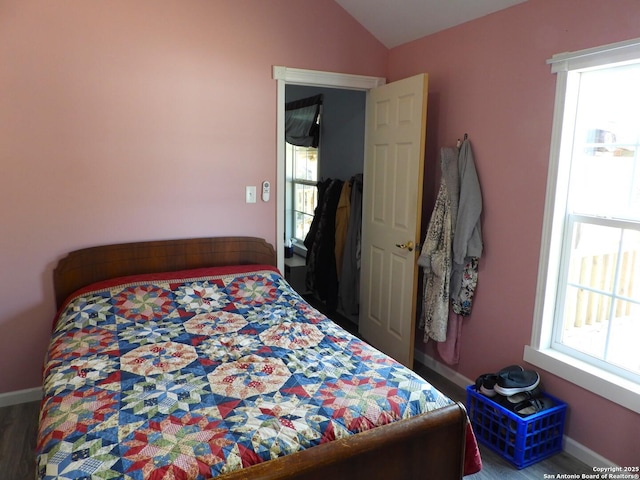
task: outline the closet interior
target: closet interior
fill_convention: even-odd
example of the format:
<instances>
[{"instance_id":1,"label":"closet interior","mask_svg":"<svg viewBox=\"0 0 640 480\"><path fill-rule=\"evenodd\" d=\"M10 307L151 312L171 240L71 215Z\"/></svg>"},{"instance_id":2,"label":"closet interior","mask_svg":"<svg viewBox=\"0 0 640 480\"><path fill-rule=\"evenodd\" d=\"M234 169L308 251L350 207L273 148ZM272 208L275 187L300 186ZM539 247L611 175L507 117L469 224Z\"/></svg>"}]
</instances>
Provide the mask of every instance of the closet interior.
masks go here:
<instances>
[{"instance_id":1,"label":"closet interior","mask_svg":"<svg viewBox=\"0 0 640 480\"><path fill-rule=\"evenodd\" d=\"M361 225L366 95L364 91L293 85L286 85L285 130L290 132L286 136L285 253L285 279L314 306L332 318L346 319L356 332L358 322ZM305 116L312 119L312 125L303 126Z\"/></svg>"}]
</instances>

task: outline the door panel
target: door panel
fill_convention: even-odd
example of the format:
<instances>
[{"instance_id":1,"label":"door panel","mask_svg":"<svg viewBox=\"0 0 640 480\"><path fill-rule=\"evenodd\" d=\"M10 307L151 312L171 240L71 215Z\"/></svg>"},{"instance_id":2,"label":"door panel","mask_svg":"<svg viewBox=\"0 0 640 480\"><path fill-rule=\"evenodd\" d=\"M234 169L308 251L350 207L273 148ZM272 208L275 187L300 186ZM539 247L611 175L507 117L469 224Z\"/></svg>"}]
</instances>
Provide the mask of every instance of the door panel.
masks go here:
<instances>
[{"instance_id":1,"label":"door panel","mask_svg":"<svg viewBox=\"0 0 640 480\"><path fill-rule=\"evenodd\" d=\"M398 314L391 315L388 322L389 328L389 333L395 336L398 341L402 340L406 333L406 325L404 325L407 313L405 308L409 305L405 305L401 296L392 294L390 297L390 311ZM392 253L391 258L391 265L390 278L392 286L399 286L398 291L402 291L407 287L404 285L407 274L406 262L405 259L398 255Z\"/></svg>"},{"instance_id":2,"label":"door panel","mask_svg":"<svg viewBox=\"0 0 640 480\"><path fill-rule=\"evenodd\" d=\"M416 245L419 241L426 121L427 75L422 74L370 90L367 102L366 148L364 168L360 332L365 340L409 367L413 365L413 357L417 286ZM399 247L413 241L413 249Z\"/></svg>"}]
</instances>

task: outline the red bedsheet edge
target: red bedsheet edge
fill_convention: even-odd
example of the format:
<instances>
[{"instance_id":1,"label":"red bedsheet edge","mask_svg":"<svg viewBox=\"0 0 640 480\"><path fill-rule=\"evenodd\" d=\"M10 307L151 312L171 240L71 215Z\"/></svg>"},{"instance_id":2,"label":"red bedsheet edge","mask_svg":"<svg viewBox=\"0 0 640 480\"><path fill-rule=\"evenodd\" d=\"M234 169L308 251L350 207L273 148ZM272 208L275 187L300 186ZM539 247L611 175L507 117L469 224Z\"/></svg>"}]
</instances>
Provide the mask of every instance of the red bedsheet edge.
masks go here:
<instances>
[{"instance_id":1,"label":"red bedsheet edge","mask_svg":"<svg viewBox=\"0 0 640 480\"><path fill-rule=\"evenodd\" d=\"M470 422L467 421L465 445L464 476L474 474L478 472L482 469L482 461L477 441Z\"/></svg>"}]
</instances>

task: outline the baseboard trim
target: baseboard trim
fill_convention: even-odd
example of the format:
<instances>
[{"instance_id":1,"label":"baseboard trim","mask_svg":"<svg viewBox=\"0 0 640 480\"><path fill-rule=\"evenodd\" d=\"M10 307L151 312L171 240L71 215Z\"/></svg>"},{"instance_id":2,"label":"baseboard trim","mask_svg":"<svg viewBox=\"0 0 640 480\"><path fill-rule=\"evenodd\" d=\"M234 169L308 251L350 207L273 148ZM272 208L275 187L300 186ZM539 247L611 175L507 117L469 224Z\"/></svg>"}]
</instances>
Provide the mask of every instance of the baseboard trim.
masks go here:
<instances>
[{"instance_id":1,"label":"baseboard trim","mask_svg":"<svg viewBox=\"0 0 640 480\"><path fill-rule=\"evenodd\" d=\"M14 405L23 403L27 403L35 401L40 401L42 398L42 387L36 387L34 388L26 389L22 390L3 393L0 393L0 408Z\"/></svg>"},{"instance_id":2,"label":"baseboard trim","mask_svg":"<svg viewBox=\"0 0 640 480\"><path fill-rule=\"evenodd\" d=\"M593 467L617 467L619 466L604 457L569 437L564 434L564 451L587 465ZM416 360L428 368L448 379L456 385L464 389L475 382L421 351L417 349L413 352Z\"/></svg>"},{"instance_id":3,"label":"baseboard trim","mask_svg":"<svg viewBox=\"0 0 640 480\"><path fill-rule=\"evenodd\" d=\"M612 468L619 467L618 465L605 458L596 452L577 442L565 435L564 438L564 448L565 452L586 464L593 467L608 467Z\"/></svg>"}]
</instances>

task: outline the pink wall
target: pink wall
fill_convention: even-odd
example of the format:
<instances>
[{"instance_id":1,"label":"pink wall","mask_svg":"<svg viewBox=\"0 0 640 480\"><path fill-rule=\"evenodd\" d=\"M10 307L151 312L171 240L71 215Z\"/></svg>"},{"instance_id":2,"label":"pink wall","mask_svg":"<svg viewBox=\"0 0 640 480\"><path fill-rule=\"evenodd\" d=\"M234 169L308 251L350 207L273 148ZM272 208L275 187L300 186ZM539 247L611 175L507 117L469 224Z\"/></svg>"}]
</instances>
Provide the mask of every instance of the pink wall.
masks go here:
<instances>
[{"instance_id":1,"label":"pink wall","mask_svg":"<svg viewBox=\"0 0 640 480\"><path fill-rule=\"evenodd\" d=\"M391 50L388 72L391 81L422 72L429 73L429 89L427 162L432 174L431 182L439 182L438 153L440 146L452 145L467 131L470 138L483 191L483 229L485 248L473 310L464 327L459 372L470 379L510 364L522 362L523 347L530 342L535 294L556 80L545 61L556 53L577 50L640 37L640 3L636 0L618 0L614 2L585 2L581 0L530 0L520 5ZM570 404L567 433L571 438L621 465L636 465L639 457L636 437L640 423L639 415L545 372L541 372L545 388ZM432 196L435 186L428 185Z\"/></svg>"},{"instance_id":2,"label":"pink wall","mask_svg":"<svg viewBox=\"0 0 640 480\"><path fill-rule=\"evenodd\" d=\"M640 36L640 3L635 0L590 3L586 11L584 0L536 0L388 51L331 0L166 0L160 8L155 0L70 1L6 0L0 3L0 188L0 393L39 386L41 365L54 306L50 275L55 262L67 251L97 244L151 239L233 234L262 236L275 243L275 203L244 204L244 186L275 179L275 133L276 83L270 78L273 65L402 78L423 71L430 73L427 171L435 183L438 148L469 132L484 193L485 249L474 311L465 325L460 372L469 378L522 359L523 346L530 340L555 81L544 61L554 53L585 48ZM543 372L545 387L570 403L569 436L621 465L636 465L638 415Z\"/></svg>"},{"instance_id":3,"label":"pink wall","mask_svg":"<svg viewBox=\"0 0 640 480\"><path fill-rule=\"evenodd\" d=\"M160 4L153 0L70 1L2 0L0 10L0 226L0 393L41 385L40 371L54 308L51 275L55 262L69 250L107 243L154 239L225 235L258 235L275 244L276 202L245 204L244 185L258 185L264 180L276 181L276 82L272 78L272 65L382 76L385 72L388 51L332 0L166 0Z\"/></svg>"}]
</instances>

